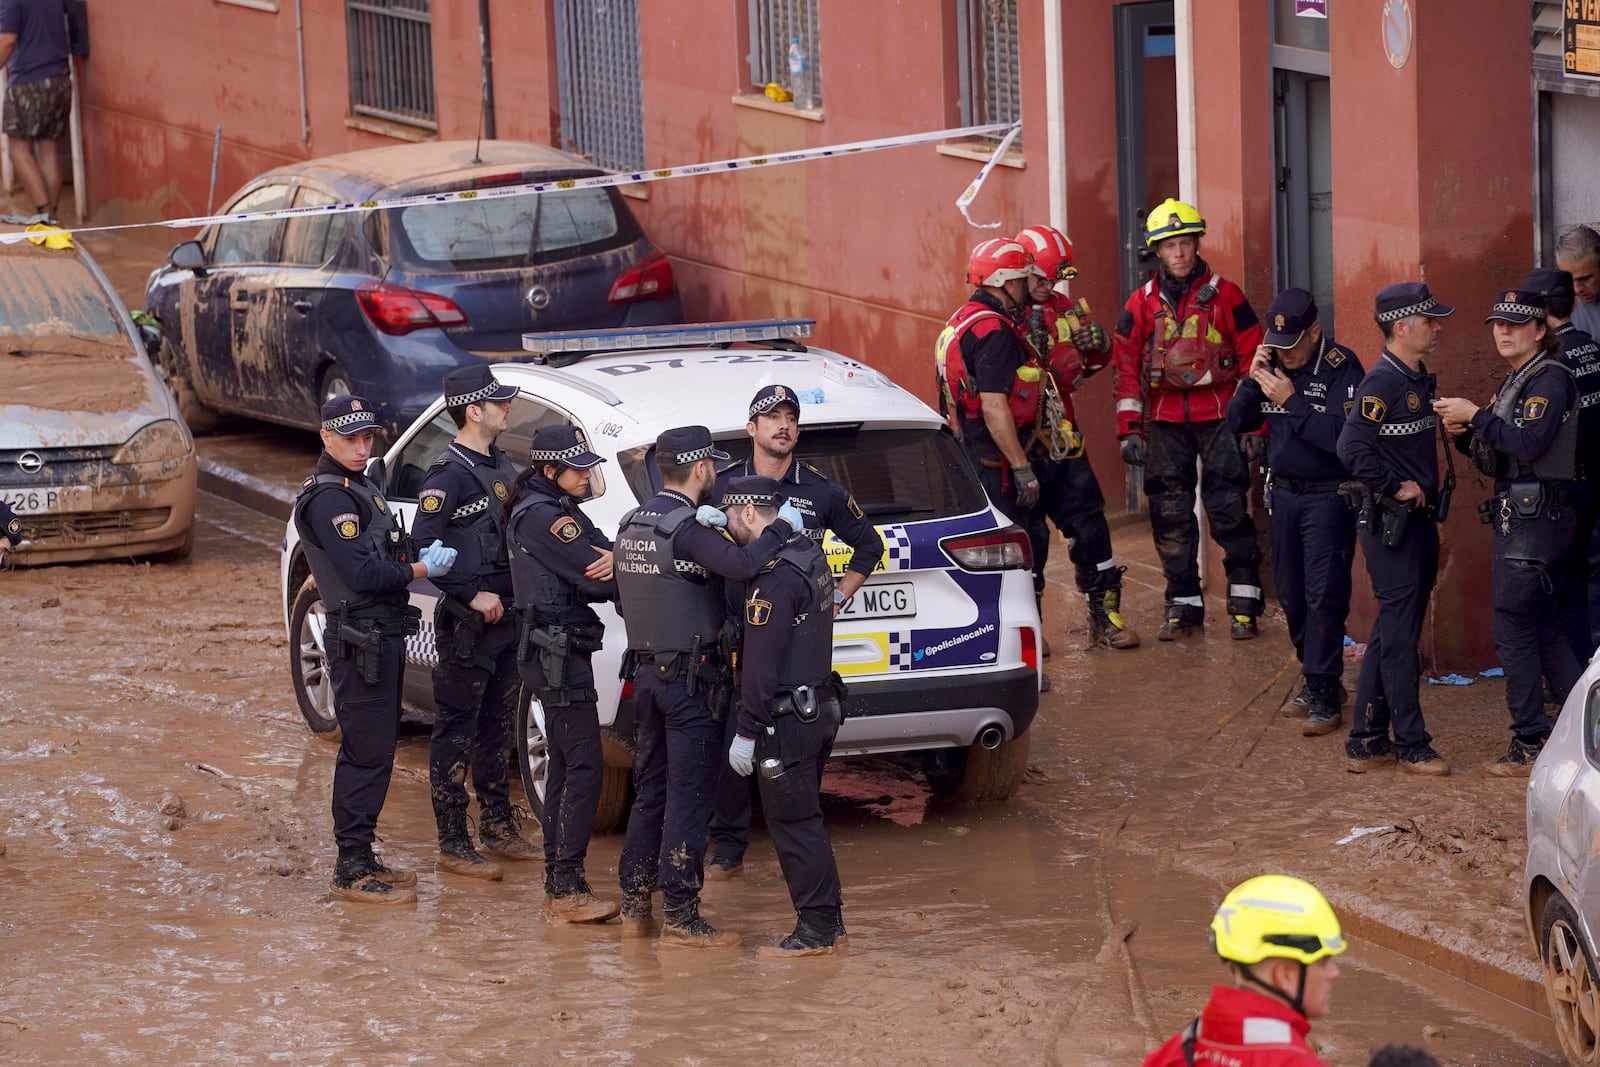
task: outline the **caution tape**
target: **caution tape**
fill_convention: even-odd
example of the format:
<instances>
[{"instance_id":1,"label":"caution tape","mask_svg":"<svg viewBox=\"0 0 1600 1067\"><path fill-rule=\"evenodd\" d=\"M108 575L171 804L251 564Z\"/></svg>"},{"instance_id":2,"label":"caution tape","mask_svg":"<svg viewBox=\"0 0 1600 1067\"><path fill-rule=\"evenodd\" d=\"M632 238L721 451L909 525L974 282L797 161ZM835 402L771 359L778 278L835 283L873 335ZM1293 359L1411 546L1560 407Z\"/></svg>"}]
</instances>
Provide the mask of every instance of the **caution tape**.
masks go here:
<instances>
[{"instance_id":1,"label":"caution tape","mask_svg":"<svg viewBox=\"0 0 1600 1067\"><path fill-rule=\"evenodd\" d=\"M956 205L967 222L975 228L992 229L1000 227L1002 222L978 223L973 221L968 212L968 208L978 194L991 171L1006 152L1021 131L1021 123L1019 122L1010 127L1008 132L973 181L957 200Z\"/></svg>"},{"instance_id":2,"label":"caution tape","mask_svg":"<svg viewBox=\"0 0 1600 1067\"><path fill-rule=\"evenodd\" d=\"M258 212L202 216L105 226L81 227L60 231L76 235L152 227L176 229L244 222L349 213L517 197L569 190L642 185L659 181L772 167L932 142L975 137L1011 131L999 148L1002 153L1020 130L1020 123L963 127L740 158L645 170L451 192L431 193L365 201L281 209ZM969 203L994 163L992 159L957 204ZM11 244L28 239L24 232L0 233L0 244Z\"/></svg>"}]
</instances>

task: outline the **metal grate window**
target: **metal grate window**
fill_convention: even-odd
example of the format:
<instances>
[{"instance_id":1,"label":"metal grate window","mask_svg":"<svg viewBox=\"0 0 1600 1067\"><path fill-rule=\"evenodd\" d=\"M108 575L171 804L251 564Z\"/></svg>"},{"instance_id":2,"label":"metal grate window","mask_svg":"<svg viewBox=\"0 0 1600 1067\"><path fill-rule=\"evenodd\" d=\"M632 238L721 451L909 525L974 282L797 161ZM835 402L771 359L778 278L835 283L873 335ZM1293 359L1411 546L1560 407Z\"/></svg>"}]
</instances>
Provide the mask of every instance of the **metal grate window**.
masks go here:
<instances>
[{"instance_id":1,"label":"metal grate window","mask_svg":"<svg viewBox=\"0 0 1600 1067\"><path fill-rule=\"evenodd\" d=\"M1017 0L957 0L961 118L964 125L983 125L995 123L1014 123L1022 118ZM1020 136L1013 144L1019 148L1023 142ZM992 140L1001 140L1001 135L991 135Z\"/></svg>"},{"instance_id":2,"label":"metal grate window","mask_svg":"<svg viewBox=\"0 0 1600 1067\"><path fill-rule=\"evenodd\" d=\"M817 0L749 0L750 51L748 57L753 87L760 89L772 82L790 89L788 54L792 38L798 37L807 57L816 104L820 106L823 98L819 44Z\"/></svg>"},{"instance_id":3,"label":"metal grate window","mask_svg":"<svg viewBox=\"0 0 1600 1067\"><path fill-rule=\"evenodd\" d=\"M598 166L613 170L637 170L645 165L638 0L556 0L555 9L561 138L564 150L586 157Z\"/></svg>"},{"instance_id":4,"label":"metal grate window","mask_svg":"<svg viewBox=\"0 0 1600 1067\"><path fill-rule=\"evenodd\" d=\"M353 112L432 130L437 130L432 53L430 0L347 0L351 97Z\"/></svg>"}]
</instances>

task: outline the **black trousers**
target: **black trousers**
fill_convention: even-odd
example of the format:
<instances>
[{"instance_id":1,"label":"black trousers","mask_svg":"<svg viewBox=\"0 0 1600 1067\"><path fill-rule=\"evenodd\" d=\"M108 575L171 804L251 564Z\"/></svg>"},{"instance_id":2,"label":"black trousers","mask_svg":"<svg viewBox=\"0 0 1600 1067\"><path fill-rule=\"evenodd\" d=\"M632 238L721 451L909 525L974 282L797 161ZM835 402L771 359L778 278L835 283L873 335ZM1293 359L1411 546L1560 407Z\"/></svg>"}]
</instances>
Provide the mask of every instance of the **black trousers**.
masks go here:
<instances>
[{"instance_id":1,"label":"black trousers","mask_svg":"<svg viewBox=\"0 0 1600 1067\"><path fill-rule=\"evenodd\" d=\"M436 631L436 647L440 661L432 673L436 712L431 738L429 775L433 808L437 819L466 810L469 801L465 786L469 769L481 812L505 808L509 794L509 763L520 680L515 659L518 625L515 615L508 611L497 623L485 626L477 641L475 656L493 662L494 670L454 660L455 626Z\"/></svg>"},{"instance_id":2,"label":"black trousers","mask_svg":"<svg viewBox=\"0 0 1600 1067\"><path fill-rule=\"evenodd\" d=\"M540 820L547 873L559 883L583 875L587 849L592 837L604 772L597 704L592 700L575 701L561 708L542 704L547 765L546 787ZM567 658L563 688L594 689L591 654L574 652ZM537 657L518 666L521 681L542 702L549 691L544 668Z\"/></svg>"},{"instance_id":3,"label":"black trousers","mask_svg":"<svg viewBox=\"0 0 1600 1067\"><path fill-rule=\"evenodd\" d=\"M1076 588L1086 593L1120 585L1119 574L1112 568L1113 554L1110 530L1104 515L1104 499L1087 456L1058 462L1037 458L1030 451L1031 465L1041 484L1040 501L1030 510L1019 508L1009 471L979 466L980 481L990 498L1005 516L1027 532L1033 555L1035 593L1042 593L1045 586L1044 572L1051 544L1048 520L1069 540L1069 557L1074 564Z\"/></svg>"},{"instance_id":4,"label":"black trousers","mask_svg":"<svg viewBox=\"0 0 1600 1067\"><path fill-rule=\"evenodd\" d=\"M619 881L623 892L646 892L660 888L666 908L679 908L696 901L703 884L703 863L717 763L725 758L722 724L712 721L702 693L688 694L682 675L665 682L654 667L644 664L635 675L636 731L633 776L635 794L619 863Z\"/></svg>"},{"instance_id":5,"label":"black trousers","mask_svg":"<svg viewBox=\"0 0 1600 1067\"><path fill-rule=\"evenodd\" d=\"M1585 666L1600 643L1600 579L1600 567L1596 566L1595 551L1600 542L1596 542L1596 518L1600 511L1600 498L1592 484L1576 481L1568 491L1568 501L1575 518L1574 532L1569 545L1551 571L1556 590L1558 625L1578 663Z\"/></svg>"},{"instance_id":6,"label":"black trousers","mask_svg":"<svg viewBox=\"0 0 1600 1067\"><path fill-rule=\"evenodd\" d=\"M1352 592L1351 574L1355 544L1354 514L1336 491L1296 492L1282 486L1274 486L1269 526L1273 549L1272 559L1277 595L1286 617L1287 626L1307 681L1333 684L1343 673L1343 641Z\"/></svg>"},{"instance_id":7,"label":"black trousers","mask_svg":"<svg viewBox=\"0 0 1600 1067\"><path fill-rule=\"evenodd\" d=\"M802 916L809 912L818 926L831 922L834 911L841 906L841 886L835 857L824 825L820 802L820 781L839 726L838 703L828 702L816 721L807 724L788 714L774 719L774 732L757 739L757 776L766 820L793 905Z\"/></svg>"},{"instance_id":8,"label":"black trousers","mask_svg":"<svg viewBox=\"0 0 1600 1067\"><path fill-rule=\"evenodd\" d=\"M363 679L354 654L340 658L330 655L328 665L336 717L341 729L341 741L333 775L332 808L335 842L341 849L371 844L391 779L401 714L401 687L404 665L404 638L397 635L383 637L378 683L368 686Z\"/></svg>"},{"instance_id":9,"label":"black trousers","mask_svg":"<svg viewBox=\"0 0 1600 1067\"><path fill-rule=\"evenodd\" d=\"M755 784L749 779L734 772L725 759L719 761L712 811L709 822L710 856L730 866L741 863L747 849L753 810L752 794ZM723 723L723 752L727 750L737 733L737 708L731 708Z\"/></svg>"},{"instance_id":10,"label":"black trousers","mask_svg":"<svg viewBox=\"0 0 1600 1067\"><path fill-rule=\"evenodd\" d=\"M1227 608L1230 614L1259 615L1263 605L1259 569L1261 554L1247 505L1250 475L1234 434L1222 419L1187 423L1150 422L1144 485L1149 505L1152 533L1166 581L1166 601L1189 607L1196 616L1203 612L1199 565L1199 525L1194 514L1198 464L1199 496L1209 520L1212 537L1223 549L1228 582Z\"/></svg>"},{"instance_id":11,"label":"black trousers","mask_svg":"<svg viewBox=\"0 0 1600 1067\"><path fill-rule=\"evenodd\" d=\"M1385 548L1376 533L1357 533L1378 607L1365 655L1354 700L1352 729L1346 748L1351 755L1367 755L1389 748L1392 728L1392 747L1404 756L1428 747L1432 740L1425 726L1419 700L1420 658L1418 648L1424 616L1437 578L1439 546L1438 527L1429 517L1413 516L1399 545Z\"/></svg>"},{"instance_id":12,"label":"black trousers","mask_svg":"<svg viewBox=\"0 0 1600 1067\"><path fill-rule=\"evenodd\" d=\"M1558 624L1555 567L1539 560L1560 560L1572 539L1577 520L1571 508L1561 507L1554 514L1532 519L1512 519L1509 536L1496 523L1492 566L1493 635L1500 662L1505 672L1507 701L1516 740L1538 747L1550 736L1551 720L1544 714L1543 693L1545 679L1562 699L1577 682L1582 670Z\"/></svg>"}]
</instances>

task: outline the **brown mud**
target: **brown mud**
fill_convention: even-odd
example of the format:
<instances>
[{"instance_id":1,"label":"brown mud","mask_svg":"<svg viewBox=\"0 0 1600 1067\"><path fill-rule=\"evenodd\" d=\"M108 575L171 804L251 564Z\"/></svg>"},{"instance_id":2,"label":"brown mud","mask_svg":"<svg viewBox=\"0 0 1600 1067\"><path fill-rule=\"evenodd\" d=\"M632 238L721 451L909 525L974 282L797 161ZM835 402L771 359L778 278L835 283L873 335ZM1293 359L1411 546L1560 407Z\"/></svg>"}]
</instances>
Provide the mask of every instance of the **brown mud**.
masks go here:
<instances>
[{"instance_id":1,"label":"brown mud","mask_svg":"<svg viewBox=\"0 0 1600 1067\"><path fill-rule=\"evenodd\" d=\"M0 393L5 403L56 411L73 411L100 414L135 409L150 402L153 383L134 357L125 338L100 341L45 333L25 335L0 335Z\"/></svg>"}]
</instances>

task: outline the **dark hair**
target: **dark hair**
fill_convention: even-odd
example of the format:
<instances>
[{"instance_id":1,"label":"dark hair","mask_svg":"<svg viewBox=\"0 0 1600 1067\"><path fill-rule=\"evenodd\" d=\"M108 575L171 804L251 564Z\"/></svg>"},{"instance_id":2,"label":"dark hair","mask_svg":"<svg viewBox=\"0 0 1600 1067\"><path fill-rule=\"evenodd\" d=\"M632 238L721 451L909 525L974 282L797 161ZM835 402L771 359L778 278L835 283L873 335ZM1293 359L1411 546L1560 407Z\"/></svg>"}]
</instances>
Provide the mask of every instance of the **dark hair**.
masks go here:
<instances>
[{"instance_id":1,"label":"dark hair","mask_svg":"<svg viewBox=\"0 0 1600 1067\"><path fill-rule=\"evenodd\" d=\"M1569 319L1572 314L1575 298L1573 292L1545 292L1544 297L1548 314L1563 319Z\"/></svg>"},{"instance_id":2,"label":"dark hair","mask_svg":"<svg viewBox=\"0 0 1600 1067\"><path fill-rule=\"evenodd\" d=\"M1441 1067L1440 1062L1429 1053L1411 1046L1389 1045L1374 1052L1367 1067Z\"/></svg>"},{"instance_id":3,"label":"dark hair","mask_svg":"<svg viewBox=\"0 0 1600 1067\"><path fill-rule=\"evenodd\" d=\"M1544 322L1545 334L1539 339L1540 350L1547 355L1559 358L1563 353L1563 347L1555 328Z\"/></svg>"},{"instance_id":4,"label":"dark hair","mask_svg":"<svg viewBox=\"0 0 1600 1067\"><path fill-rule=\"evenodd\" d=\"M1582 263L1593 260L1600 264L1600 234L1589 225L1579 224L1563 232L1558 239L1555 246L1555 255L1558 261L1564 261L1574 263Z\"/></svg>"},{"instance_id":5,"label":"dark hair","mask_svg":"<svg viewBox=\"0 0 1600 1067\"><path fill-rule=\"evenodd\" d=\"M1378 325L1385 341L1392 340L1395 322L1400 320L1392 321L1379 321Z\"/></svg>"},{"instance_id":6,"label":"dark hair","mask_svg":"<svg viewBox=\"0 0 1600 1067\"><path fill-rule=\"evenodd\" d=\"M508 531L512 511L520 499L526 494L528 485L532 479L542 473L542 465L531 464L518 473L511 483L506 500L502 503L500 513L500 527L502 531Z\"/></svg>"},{"instance_id":7,"label":"dark hair","mask_svg":"<svg viewBox=\"0 0 1600 1067\"><path fill-rule=\"evenodd\" d=\"M665 461L658 452L656 458L656 463L663 482L681 482L687 478L689 472L697 461L683 464Z\"/></svg>"},{"instance_id":8,"label":"dark hair","mask_svg":"<svg viewBox=\"0 0 1600 1067\"><path fill-rule=\"evenodd\" d=\"M470 405L461 405L447 408L447 411L457 429L463 429L467 421L466 411Z\"/></svg>"}]
</instances>

